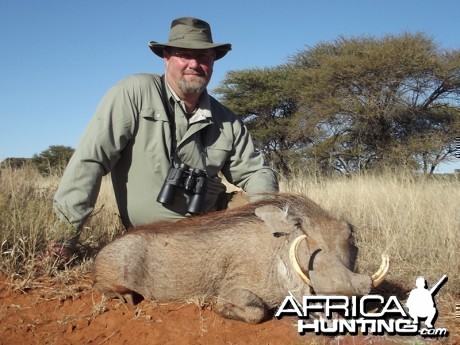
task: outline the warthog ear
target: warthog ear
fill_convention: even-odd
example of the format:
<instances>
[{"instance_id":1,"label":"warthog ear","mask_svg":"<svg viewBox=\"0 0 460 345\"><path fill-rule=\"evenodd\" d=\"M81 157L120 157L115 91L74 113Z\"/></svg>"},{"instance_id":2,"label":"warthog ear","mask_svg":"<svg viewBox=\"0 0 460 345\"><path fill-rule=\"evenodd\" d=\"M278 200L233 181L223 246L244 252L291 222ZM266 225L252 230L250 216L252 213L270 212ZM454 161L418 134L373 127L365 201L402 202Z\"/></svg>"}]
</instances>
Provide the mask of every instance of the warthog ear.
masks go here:
<instances>
[{"instance_id":1,"label":"warthog ear","mask_svg":"<svg viewBox=\"0 0 460 345\"><path fill-rule=\"evenodd\" d=\"M275 206L271 205L266 205L255 209L255 215L264 221L269 230L273 234L278 233L278 234L283 232L283 230L287 230L289 224L287 221L287 216L286 212Z\"/></svg>"}]
</instances>

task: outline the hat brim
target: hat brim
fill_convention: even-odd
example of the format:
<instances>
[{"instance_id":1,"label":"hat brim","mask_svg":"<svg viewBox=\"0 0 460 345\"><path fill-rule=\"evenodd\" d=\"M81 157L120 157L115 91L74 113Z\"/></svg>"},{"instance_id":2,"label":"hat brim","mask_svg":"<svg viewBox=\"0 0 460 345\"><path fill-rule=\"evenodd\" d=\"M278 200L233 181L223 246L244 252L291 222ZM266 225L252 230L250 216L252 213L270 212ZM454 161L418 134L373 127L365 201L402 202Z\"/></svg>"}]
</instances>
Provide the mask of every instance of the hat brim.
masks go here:
<instances>
[{"instance_id":1,"label":"hat brim","mask_svg":"<svg viewBox=\"0 0 460 345\"><path fill-rule=\"evenodd\" d=\"M217 44L195 41L187 41L183 41L173 42L167 44L163 44L153 41L149 42L149 46L153 53L159 57L163 58L164 49L167 47L179 48L188 49L214 49L216 53L216 57L215 60L218 60L223 57L232 49L230 44Z\"/></svg>"}]
</instances>

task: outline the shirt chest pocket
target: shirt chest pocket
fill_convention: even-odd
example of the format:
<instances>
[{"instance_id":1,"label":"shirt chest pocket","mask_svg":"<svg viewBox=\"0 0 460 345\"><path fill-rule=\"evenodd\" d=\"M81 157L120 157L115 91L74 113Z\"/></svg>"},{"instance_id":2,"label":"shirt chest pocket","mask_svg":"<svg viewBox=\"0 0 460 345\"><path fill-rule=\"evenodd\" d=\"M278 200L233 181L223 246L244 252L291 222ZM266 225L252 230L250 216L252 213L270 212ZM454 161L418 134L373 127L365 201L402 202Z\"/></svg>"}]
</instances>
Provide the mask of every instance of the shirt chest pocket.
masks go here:
<instances>
[{"instance_id":1,"label":"shirt chest pocket","mask_svg":"<svg viewBox=\"0 0 460 345\"><path fill-rule=\"evenodd\" d=\"M167 115L163 109L146 108L141 110L139 117L139 123L138 132L136 136L135 143L136 147L141 151L148 154L159 162L159 157L170 157L171 145L170 126Z\"/></svg>"},{"instance_id":2,"label":"shirt chest pocket","mask_svg":"<svg viewBox=\"0 0 460 345\"><path fill-rule=\"evenodd\" d=\"M228 159L228 158L233 147L231 140L219 140L206 148L206 157L207 171L210 176L216 175L222 168Z\"/></svg>"}]
</instances>

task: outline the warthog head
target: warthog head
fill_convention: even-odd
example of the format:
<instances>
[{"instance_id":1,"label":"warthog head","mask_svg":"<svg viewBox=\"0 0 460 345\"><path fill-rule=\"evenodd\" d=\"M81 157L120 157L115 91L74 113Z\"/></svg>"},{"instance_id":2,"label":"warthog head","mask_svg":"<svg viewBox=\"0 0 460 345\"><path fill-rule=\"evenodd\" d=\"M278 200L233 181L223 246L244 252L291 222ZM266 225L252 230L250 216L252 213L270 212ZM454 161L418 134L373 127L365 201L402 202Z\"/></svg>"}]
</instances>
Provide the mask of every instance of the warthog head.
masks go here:
<instances>
[{"instance_id":1,"label":"warthog head","mask_svg":"<svg viewBox=\"0 0 460 345\"><path fill-rule=\"evenodd\" d=\"M255 213L259 218L263 219L267 226L276 234L276 229L294 229L295 237L290 246L289 253L289 261L298 278L311 287L313 293L320 295L363 295L368 293L370 289L379 285L384 280L389 268L389 259L387 255L382 255L382 264L376 273L372 275L365 275L352 272L358 249L354 246L351 225L345 221L335 219L324 210L307 198L290 195L280 195L278 201L256 208ZM283 235L292 235L285 232Z\"/></svg>"}]
</instances>

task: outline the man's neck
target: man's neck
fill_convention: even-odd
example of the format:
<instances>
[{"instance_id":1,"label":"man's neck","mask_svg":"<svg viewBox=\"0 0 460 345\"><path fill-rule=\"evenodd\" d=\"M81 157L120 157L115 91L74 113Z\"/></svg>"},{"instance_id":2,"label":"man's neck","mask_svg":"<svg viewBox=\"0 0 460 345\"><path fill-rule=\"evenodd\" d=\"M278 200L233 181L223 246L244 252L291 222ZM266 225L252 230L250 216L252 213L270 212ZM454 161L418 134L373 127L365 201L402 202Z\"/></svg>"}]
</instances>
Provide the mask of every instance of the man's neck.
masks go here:
<instances>
[{"instance_id":1,"label":"man's neck","mask_svg":"<svg viewBox=\"0 0 460 345\"><path fill-rule=\"evenodd\" d=\"M179 96L183 102L185 106L185 109L187 113L191 113L195 112L198 106L199 102L199 97L183 97Z\"/></svg>"}]
</instances>

